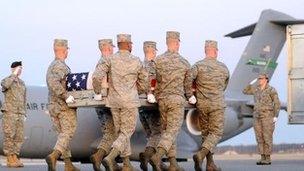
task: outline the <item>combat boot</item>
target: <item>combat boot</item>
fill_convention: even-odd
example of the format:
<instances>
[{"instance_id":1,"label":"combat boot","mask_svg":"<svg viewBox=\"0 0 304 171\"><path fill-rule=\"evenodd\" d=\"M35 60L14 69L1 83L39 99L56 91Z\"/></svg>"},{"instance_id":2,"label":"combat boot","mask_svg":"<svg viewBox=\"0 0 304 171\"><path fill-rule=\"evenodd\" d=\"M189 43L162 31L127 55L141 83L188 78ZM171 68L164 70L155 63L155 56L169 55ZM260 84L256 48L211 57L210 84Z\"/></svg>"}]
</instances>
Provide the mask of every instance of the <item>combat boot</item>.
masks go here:
<instances>
[{"instance_id":1,"label":"combat boot","mask_svg":"<svg viewBox=\"0 0 304 171\"><path fill-rule=\"evenodd\" d=\"M139 154L140 163L140 167L143 171L147 171L148 169L148 163L153 154L155 154L156 151L155 148L151 147L146 147L145 150L145 152Z\"/></svg>"},{"instance_id":2,"label":"combat boot","mask_svg":"<svg viewBox=\"0 0 304 171\"><path fill-rule=\"evenodd\" d=\"M80 169L76 168L72 163L70 159L71 158L65 158L64 161L64 165L65 163L64 167L64 171L80 171Z\"/></svg>"},{"instance_id":3,"label":"combat boot","mask_svg":"<svg viewBox=\"0 0 304 171\"><path fill-rule=\"evenodd\" d=\"M202 147L201 150L199 150L194 156L193 154L194 167L195 171L202 171L202 164L204 159L209 152L209 150L204 147Z\"/></svg>"},{"instance_id":4,"label":"combat boot","mask_svg":"<svg viewBox=\"0 0 304 171\"><path fill-rule=\"evenodd\" d=\"M123 157L123 164L122 171L133 171L134 170L130 162L129 157Z\"/></svg>"},{"instance_id":5,"label":"combat boot","mask_svg":"<svg viewBox=\"0 0 304 171\"><path fill-rule=\"evenodd\" d=\"M258 165L262 165L263 163L264 160L265 162L266 158L264 154L261 154L261 159L255 163Z\"/></svg>"},{"instance_id":6,"label":"combat boot","mask_svg":"<svg viewBox=\"0 0 304 171\"><path fill-rule=\"evenodd\" d=\"M106 151L100 148L97 152L90 156L90 161L92 162L94 171L101 171L100 164L101 166L101 162L105 155L106 155Z\"/></svg>"},{"instance_id":7,"label":"combat boot","mask_svg":"<svg viewBox=\"0 0 304 171\"><path fill-rule=\"evenodd\" d=\"M61 152L58 150L54 150L53 152L46 157L46 161L48 165L48 171L56 171L56 165L57 159L61 156Z\"/></svg>"},{"instance_id":8,"label":"combat boot","mask_svg":"<svg viewBox=\"0 0 304 171\"><path fill-rule=\"evenodd\" d=\"M115 169L115 159L119 154L120 156L120 152L117 149L113 148L112 149L107 157L105 157L102 161L103 166L105 167L107 171L114 171Z\"/></svg>"},{"instance_id":9,"label":"combat boot","mask_svg":"<svg viewBox=\"0 0 304 171\"><path fill-rule=\"evenodd\" d=\"M213 158L213 154L210 152L209 152L206 157L207 158L206 171L221 171L221 168L216 166L214 161Z\"/></svg>"},{"instance_id":10,"label":"combat boot","mask_svg":"<svg viewBox=\"0 0 304 171\"><path fill-rule=\"evenodd\" d=\"M157 151L150 159L150 164L152 165L153 171L161 171L161 161L162 157L166 154L166 150L164 148L160 147L159 148L158 146Z\"/></svg>"},{"instance_id":11,"label":"combat boot","mask_svg":"<svg viewBox=\"0 0 304 171\"><path fill-rule=\"evenodd\" d=\"M17 167L24 167L23 163L20 161L16 154L14 154L13 157L14 162L17 164Z\"/></svg>"},{"instance_id":12,"label":"combat boot","mask_svg":"<svg viewBox=\"0 0 304 171\"><path fill-rule=\"evenodd\" d=\"M170 157L169 159L170 165L168 169L168 171L184 171L182 170L184 169L179 166L177 161L175 157Z\"/></svg>"},{"instance_id":13,"label":"combat boot","mask_svg":"<svg viewBox=\"0 0 304 171\"><path fill-rule=\"evenodd\" d=\"M271 159L270 155L265 155L265 160L261 162L263 166L264 165L271 165Z\"/></svg>"},{"instance_id":14,"label":"combat boot","mask_svg":"<svg viewBox=\"0 0 304 171\"><path fill-rule=\"evenodd\" d=\"M7 167L18 167L18 165L14 160L13 155L9 155L11 154L7 155Z\"/></svg>"}]
</instances>

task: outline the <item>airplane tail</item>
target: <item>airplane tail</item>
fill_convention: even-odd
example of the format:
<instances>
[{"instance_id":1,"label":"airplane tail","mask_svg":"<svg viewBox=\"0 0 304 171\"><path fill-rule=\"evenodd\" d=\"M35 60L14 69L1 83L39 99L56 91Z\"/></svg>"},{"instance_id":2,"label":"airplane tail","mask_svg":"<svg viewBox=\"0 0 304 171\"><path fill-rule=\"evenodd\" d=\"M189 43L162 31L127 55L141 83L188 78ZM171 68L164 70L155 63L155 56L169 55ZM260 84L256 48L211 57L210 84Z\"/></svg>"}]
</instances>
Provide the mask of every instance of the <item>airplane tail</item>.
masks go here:
<instances>
[{"instance_id":1,"label":"airplane tail","mask_svg":"<svg viewBox=\"0 0 304 171\"><path fill-rule=\"evenodd\" d=\"M280 12L268 9L262 12L258 22L250 25L226 35L224 36L227 37L236 38L245 36L252 35L232 75L226 92L228 97L238 97L242 96L242 91L245 86L252 80L256 78L260 74L258 73L267 72L270 80L277 66L277 59L281 51L286 39L286 26L290 24L297 24L304 23L304 20L298 20L290 16Z\"/></svg>"}]
</instances>

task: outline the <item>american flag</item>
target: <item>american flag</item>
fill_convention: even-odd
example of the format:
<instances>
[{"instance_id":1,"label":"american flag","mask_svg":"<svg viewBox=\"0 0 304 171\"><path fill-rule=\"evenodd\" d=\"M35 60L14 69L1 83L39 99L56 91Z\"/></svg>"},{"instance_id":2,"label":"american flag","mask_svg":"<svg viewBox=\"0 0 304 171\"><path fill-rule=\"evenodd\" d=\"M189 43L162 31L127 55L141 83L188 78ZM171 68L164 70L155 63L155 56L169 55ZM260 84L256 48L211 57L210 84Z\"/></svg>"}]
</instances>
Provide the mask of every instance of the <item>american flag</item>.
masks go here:
<instances>
[{"instance_id":1,"label":"american flag","mask_svg":"<svg viewBox=\"0 0 304 171\"><path fill-rule=\"evenodd\" d=\"M67 91L77 91L88 90L93 89L92 84L92 73L90 72L85 72L81 73L71 73L67 75L66 80L66 87Z\"/></svg>"}]
</instances>

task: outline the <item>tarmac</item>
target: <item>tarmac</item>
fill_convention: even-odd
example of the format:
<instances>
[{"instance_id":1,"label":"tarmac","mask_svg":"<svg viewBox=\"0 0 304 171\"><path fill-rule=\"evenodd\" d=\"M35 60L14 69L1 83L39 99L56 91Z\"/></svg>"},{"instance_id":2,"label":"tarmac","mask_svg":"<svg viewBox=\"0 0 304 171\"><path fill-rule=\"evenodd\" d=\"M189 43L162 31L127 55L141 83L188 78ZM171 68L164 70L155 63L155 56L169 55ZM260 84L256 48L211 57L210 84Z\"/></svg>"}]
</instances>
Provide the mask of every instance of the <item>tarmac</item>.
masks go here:
<instances>
[{"instance_id":1,"label":"tarmac","mask_svg":"<svg viewBox=\"0 0 304 171\"><path fill-rule=\"evenodd\" d=\"M256 160L260 157L257 155L215 155L216 164L221 167L222 171L304 171L304 154L300 154L294 153L296 154L277 154L272 156L272 164L267 166L259 166L255 164ZM25 166L22 168L7 168L5 165L5 160L2 155L0 158L0 170L3 171L47 171L47 166L44 160L36 159L21 159ZM78 162L73 163L83 171L93 171L92 164L88 163L83 164ZM190 158L187 162L180 162L179 164L183 167L185 171L190 171L194 170L193 167L193 162ZM64 166L63 162L58 162L57 169L59 171L64 171ZM139 162L132 162L132 165L139 171L140 169ZM151 166L149 170L152 170Z\"/></svg>"}]
</instances>

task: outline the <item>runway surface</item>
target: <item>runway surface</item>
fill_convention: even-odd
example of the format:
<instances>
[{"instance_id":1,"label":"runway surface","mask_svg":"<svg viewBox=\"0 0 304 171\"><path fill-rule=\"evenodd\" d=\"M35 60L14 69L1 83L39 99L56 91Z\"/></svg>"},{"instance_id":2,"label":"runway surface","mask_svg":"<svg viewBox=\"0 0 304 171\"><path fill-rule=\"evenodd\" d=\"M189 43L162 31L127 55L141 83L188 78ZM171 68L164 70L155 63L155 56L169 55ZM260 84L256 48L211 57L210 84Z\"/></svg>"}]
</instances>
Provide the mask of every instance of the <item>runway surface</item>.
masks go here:
<instances>
[{"instance_id":1,"label":"runway surface","mask_svg":"<svg viewBox=\"0 0 304 171\"><path fill-rule=\"evenodd\" d=\"M304 155L294 154L288 155L281 155L273 157L272 165L268 166L257 166L255 163L258 157L257 155L248 156L250 155L243 156L241 155L225 155L215 156L216 162L222 169L222 171L304 171ZM23 159L25 166L24 168L8 168L3 164L5 160L1 156L1 163L0 170L3 171L46 171L47 167L46 163L42 160L35 160ZM83 164L75 162L74 164L83 171L92 171L93 169L91 164ZM190 171L194 170L192 160L187 162L180 162L180 164L184 169L186 171ZM59 171L64 171L64 166L62 162L58 162L57 169ZM139 163L137 162L132 162L132 165L138 170L140 170Z\"/></svg>"}]
</instances>

